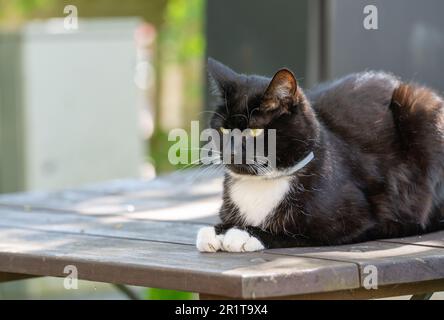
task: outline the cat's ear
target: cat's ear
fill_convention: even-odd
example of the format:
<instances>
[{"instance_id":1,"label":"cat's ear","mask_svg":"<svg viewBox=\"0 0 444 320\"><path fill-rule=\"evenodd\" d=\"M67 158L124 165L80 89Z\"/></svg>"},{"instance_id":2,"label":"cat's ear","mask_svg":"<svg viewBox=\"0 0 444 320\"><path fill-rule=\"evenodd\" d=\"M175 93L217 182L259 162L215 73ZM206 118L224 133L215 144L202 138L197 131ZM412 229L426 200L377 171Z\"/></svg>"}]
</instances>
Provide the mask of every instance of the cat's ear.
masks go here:
<instances>
[{"instance_id":1,"label":"cat's ear","mask_svg":"<svg viewBox=\"0 0 444 320\"><path fill-rule=\"evenodd\" d=\"M230 90L235 87L236 81L238 79L239 75L234 71L213 58L208 58L208 62L207 67L209 77L212 88L213 93L217 95L223 96L229 93Z\"/></svg>"},{"instance_id":2,"label":"cat's ear","mask_svg":"<svg viewBox=\"0 0 444 320\"><path fill-rule=\"evenodd\" d=\"M298 86L297 81L293 73L289 70L284 68L278 71L274 76L264 94L263 100L262 104L264 108L271 110L275 109L282 105L287 105L292 102L296 101L297 96L297 92Z\"/></svg>"}]
</instances>

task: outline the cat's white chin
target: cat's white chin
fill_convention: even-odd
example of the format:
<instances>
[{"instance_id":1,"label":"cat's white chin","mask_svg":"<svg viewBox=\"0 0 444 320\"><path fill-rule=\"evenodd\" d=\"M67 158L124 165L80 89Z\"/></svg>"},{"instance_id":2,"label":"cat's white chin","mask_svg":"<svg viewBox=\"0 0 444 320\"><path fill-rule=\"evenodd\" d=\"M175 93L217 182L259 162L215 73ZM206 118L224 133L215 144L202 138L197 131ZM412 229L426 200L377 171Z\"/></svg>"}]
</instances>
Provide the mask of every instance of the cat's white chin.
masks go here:
<instances>
[{"instance_id":1,"label":"cat's white chin","mask_svg":"<svg viewBox=\"0 0 444 320\"><path fill-rule=\"evenodd\" d=\"M234 252L250 252L259 251L265 249L262 243L256 237L252 236L246 231L235 228L231 228L223 235L217 235L215 231L214 227L204 227L199 230L197 235L196 244L197 249L201 252L215 252L219 251Z\"/></svg>"}]
</instances>

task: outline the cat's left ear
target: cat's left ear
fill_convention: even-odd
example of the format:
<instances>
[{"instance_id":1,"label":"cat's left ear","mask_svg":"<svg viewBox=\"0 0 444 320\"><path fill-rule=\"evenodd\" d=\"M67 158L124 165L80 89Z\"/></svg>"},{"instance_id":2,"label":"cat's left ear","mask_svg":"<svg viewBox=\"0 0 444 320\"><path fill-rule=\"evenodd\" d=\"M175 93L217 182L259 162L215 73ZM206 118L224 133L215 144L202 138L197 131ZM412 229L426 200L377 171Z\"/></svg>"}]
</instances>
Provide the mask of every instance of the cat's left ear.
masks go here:
<instances>
[{"instance_id":1,"label":"cat's left ear","mask_svg":"<svg viewBox=\"0 0 444 320\"><path fill-rule=\"evenodd\" d=\"M239 77L239 75L234 71L220 62L212 58L208 58L208 62L207 67L210 81L213 91L217 95L222 96L229 95L236 86L236 82Z\"/></svg>"},{"instance_id":2,"label":"cat's left ear","mask_svg":"<svg viewBox=\"0 0 444 320\"><path fill-rule=\"evenodd\" d=\"M297 81L293 73L288 69L285 68L278 71L274 76L264 94L263 103L263 107L268 109L273 110L283 105L287 106L295 101L297 97L297 92L298 86Z\"/></svg>"}]
</instances>

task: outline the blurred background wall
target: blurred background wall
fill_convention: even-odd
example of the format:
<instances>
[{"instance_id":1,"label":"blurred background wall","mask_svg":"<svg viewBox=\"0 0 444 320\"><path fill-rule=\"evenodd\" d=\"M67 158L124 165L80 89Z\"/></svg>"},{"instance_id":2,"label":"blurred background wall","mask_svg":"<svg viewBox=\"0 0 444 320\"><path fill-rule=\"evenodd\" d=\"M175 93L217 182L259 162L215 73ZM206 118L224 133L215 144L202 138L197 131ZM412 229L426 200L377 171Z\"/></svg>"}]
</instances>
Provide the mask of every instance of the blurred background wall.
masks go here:
<instances>
[{"instance_id":1,"label":"blurred background wall","mask_svg":"<svg viewBox=\"0 0 444 320\"><path fill-rule=\"evenodd\" d=\"M342 76L348 73L370 69L390 71L406 79L426 83L440 90L444 90L444 83L439 66L444 55L444 21L442 17L444 2L437 0L418 1L414 0L300 0L296 1L280 0L271 2L264 0L247 0L241 1L228 0L224 1L208 1L207 10L207 53L233 67L240 72L264 74L270 76L280 68L285 66L291 68L304 85L309 87L318 82ZM368 30L362 25L366 15L363 9L368 5L376 6L378 17L378 30Z\"/></svg>"},{"instance_id":2,"label":"blurred background wall","mask_svg":"<svg viewBox=\"0 0 444 320\"><path fill-rule=\"evenodd\" d=\"M326 31L328 40L328 52L327 73L328 77L337 77L352 72L365 69L387 70L400 76L404 79L421 82L442 91L444 90L444 78L441 73L444 54L444 20L442 16L444 9L444 2L439 0L425 0L421 1L409 0L393 0L389 1L379 0L368 1L362 0L332 0L327 8L329 26ZM362 27L363 8L368 4L375 5L378 9L378 19L379 29L370 31Z\"/></svg>"},{"instance_id":3,"label":"blurred background wall","mask_svg":"<svg viewBox=\"0 0 444 320\"><path fill-rule=\"evenodd\" d=\"M209 1L206 10L207 23L206 27L207 47L207 55L222 61L241 73L250 73L271 76L281 67L286 66L294 70L298 78L304 79L306 75L306 63L308 59L309 23L309 0L296 1L278 0L272 2L265 0L247 1L224 0L226 1Z\"/></svg>"}]
</instances>

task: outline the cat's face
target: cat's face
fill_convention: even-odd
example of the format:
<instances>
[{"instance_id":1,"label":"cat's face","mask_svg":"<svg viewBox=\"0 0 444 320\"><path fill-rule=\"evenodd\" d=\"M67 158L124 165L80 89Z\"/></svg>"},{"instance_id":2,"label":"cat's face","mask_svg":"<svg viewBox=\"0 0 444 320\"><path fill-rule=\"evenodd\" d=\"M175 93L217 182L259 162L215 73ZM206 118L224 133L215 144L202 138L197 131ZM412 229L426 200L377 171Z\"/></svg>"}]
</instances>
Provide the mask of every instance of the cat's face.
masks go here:
<instances>
[{"instance_id":1,"label":"cat's face","mask_svg":"<svg viewBox=\"0 0 444 320\"><path fill-rule=\"evenodd\" d=\"M215 91L220 100L211 120L211 128L218 130L221 141L220 145L225 147L227 141L231 141L229 152L223 152L224 163L232 174L264 176L276 176L294 166L305 156L311 152L318 133L318 127L315 115L291 71L284 69L277 72L272 79L253 75L241 75L220 63L210 58L208 64L210 78L214 83ZM246 150L246 142L256 139L256 145L259 139L263 140L265 156L274 158L275 162L271 167L266 164L266 159L257 154L248 162L248 156ZM242 162L234 161L234 154L242 154ZM236 139L231 136L241 131L243 134L241 139ZM276 138L274 144L268 139L274 135ZM227 164L226 157L231 157L231 163Z\"/></svg>"}]
</instances>

